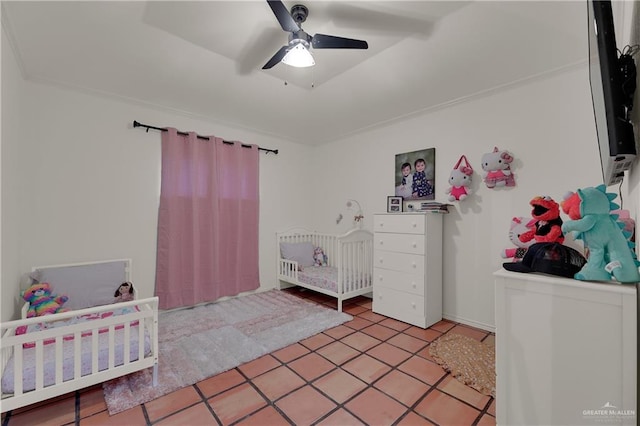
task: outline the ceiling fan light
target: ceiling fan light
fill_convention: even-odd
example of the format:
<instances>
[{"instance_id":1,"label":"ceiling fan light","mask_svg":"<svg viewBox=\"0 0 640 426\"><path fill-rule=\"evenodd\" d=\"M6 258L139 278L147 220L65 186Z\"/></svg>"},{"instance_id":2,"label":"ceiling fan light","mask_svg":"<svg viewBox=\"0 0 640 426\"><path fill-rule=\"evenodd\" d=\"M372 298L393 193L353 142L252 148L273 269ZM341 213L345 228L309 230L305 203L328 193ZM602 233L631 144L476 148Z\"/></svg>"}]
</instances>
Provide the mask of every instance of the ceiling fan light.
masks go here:
<instances>
[{"instance_id":1,"label":"ceiling fan light","mask_svg":"<svg viewBox=\"0 0 640 426\"><path fill-rule=\"evenodd\" d=\"M313 57L309 50L305 47L303 43L298 43L289 50L282 60L282 62L288 65L295 67L309 67L315 65L315 62Z\"/></svg>"}]
</instances>

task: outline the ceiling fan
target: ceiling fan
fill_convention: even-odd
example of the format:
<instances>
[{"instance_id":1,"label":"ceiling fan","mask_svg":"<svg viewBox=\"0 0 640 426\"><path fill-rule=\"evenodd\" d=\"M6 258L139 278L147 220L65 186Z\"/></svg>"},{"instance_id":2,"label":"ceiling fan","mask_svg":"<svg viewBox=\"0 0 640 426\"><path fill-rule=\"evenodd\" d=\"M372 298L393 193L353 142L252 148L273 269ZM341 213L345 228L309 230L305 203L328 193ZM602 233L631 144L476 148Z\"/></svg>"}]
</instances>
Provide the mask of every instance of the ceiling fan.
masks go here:
<instances>
[{"instance_id":1,"label":"ceiling fan","mask_svg":"<svg viewBox=\"0 0 640 426\"><path fill-rule=\"evenodd\" d=\"M366 41L322 34L309 35L302 29L301 24L306 21L308 14L308 9L303 5L297 4L292 7L290 13L280 0L267 0L268 3L281 26L284 31L290 32L288 45L281 47L276 53L261 69L269 69L281 62L285 63L292 66L301 67L311 66L315 64L313 57L309 51L309 47L316 49L368 49L368 45Z\"/></svg>"}]
</instances>

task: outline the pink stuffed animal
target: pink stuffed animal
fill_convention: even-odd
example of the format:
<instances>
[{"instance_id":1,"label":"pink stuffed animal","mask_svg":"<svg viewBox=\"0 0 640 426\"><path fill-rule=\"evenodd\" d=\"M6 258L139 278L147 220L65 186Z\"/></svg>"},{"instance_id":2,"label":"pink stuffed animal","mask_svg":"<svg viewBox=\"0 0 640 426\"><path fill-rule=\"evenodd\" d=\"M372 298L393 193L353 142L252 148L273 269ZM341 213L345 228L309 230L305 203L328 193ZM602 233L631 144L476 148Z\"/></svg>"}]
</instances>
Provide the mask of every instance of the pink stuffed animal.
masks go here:
<instances>
[{"instance_id":1,"label":"pink stuffed animal","mask_svg":"<svg viewBox=\"0 0 640 426\"><path fill-rule=\"evenodd\" d=\"M505 259L512 259L513 262L521 261L527 250L535 241L533 239L527 242L521 242L519 236L530 231L535 230L535 219L527 219L523 217L513 217L511 223L509 233L509 238L511 242L515 247L504 249L501 253L501 257Z\"/></svg>"}]
</instances>

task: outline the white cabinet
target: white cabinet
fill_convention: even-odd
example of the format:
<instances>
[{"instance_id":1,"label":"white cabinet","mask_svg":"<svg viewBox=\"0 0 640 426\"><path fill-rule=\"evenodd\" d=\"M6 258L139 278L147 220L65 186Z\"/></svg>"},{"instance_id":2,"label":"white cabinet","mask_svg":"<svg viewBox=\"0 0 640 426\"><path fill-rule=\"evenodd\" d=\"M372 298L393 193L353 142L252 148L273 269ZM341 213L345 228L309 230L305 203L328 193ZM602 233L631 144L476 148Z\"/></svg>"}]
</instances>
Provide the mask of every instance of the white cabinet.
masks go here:
<instances>
[{"instance_id":1,"label":"white cabinet","mask_svg":"<svg viewBox=\"0 0 640 426\"><path fill-rule=\"evenodd\" d=\"M501 269L495 273L496 343L496 412L498 425L559 425L636 424L637 368L637 285L623 285L615 283L593 283L545 275L509 272Z\"/></svg>"},{"instance_id":2,"label":"white cabinet","mask_svg":"<svg viewBox=\"0 0 640 426\"><path fill-rule=\"evenodd\" d=\"M400 213L396 214L374 214L374 270L373 293L373 311L386 316L421 327L426 328L442 319L442 213Z\"/></svg>"}]
</instances>

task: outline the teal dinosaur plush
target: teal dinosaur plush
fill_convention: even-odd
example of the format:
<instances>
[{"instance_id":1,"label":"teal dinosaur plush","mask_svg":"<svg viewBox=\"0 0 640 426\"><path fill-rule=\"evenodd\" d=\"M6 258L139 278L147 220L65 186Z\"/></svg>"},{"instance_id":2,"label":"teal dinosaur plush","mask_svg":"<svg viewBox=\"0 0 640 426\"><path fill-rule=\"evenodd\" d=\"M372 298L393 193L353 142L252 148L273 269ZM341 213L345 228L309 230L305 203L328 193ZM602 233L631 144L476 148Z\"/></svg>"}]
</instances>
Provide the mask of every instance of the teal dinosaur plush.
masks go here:
<instances>
[{"instance_id":1,"label":"teal dinosaur plush","mask_svg":"<svg viewBox=\"0 0 640 426\"><path fill-rule=\"evenodd\" d=\"M587 263L573 278L586 281L608 281L614 279L622 283L634 283L640 281L639 264L633 250L634 244L628 240L629 234L623 232L624 224L618 221L618 216L609 212L620 207L611 201L616 198L616 194L606 192L606 186L600 186L580 189L575 193L569 194L561 204L563 210L572 220L563 222L562 229L564 233L577 232L576 239L582 239L589 252Z\"/></svg>"}]
</instances>

